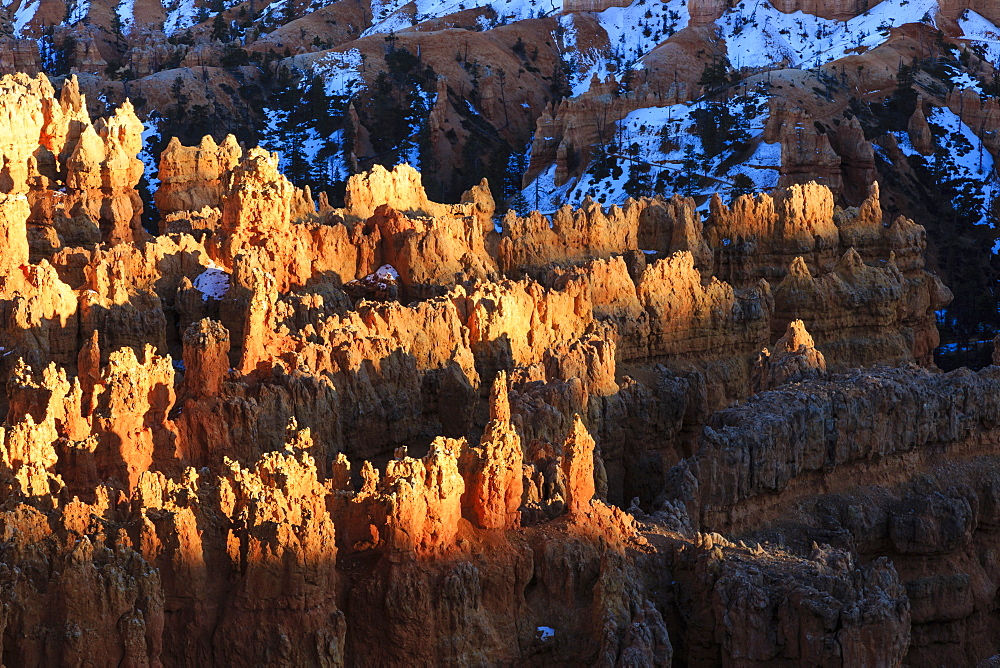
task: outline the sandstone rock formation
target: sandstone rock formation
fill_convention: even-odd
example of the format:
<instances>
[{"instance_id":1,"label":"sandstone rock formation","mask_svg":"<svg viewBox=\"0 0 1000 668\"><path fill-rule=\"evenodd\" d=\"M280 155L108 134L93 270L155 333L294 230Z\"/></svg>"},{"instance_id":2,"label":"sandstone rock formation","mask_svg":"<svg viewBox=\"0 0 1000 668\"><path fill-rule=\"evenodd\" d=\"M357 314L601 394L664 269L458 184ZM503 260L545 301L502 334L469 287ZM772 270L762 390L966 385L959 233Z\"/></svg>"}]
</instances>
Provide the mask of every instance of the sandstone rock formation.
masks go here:
<instances>
[{"instance_id":1,"label":"sandstone rock formation","mask_svg":"<svg viewBox=\"0 0 1000 668\"><path fill-rule=\"evenodd\" d=\"M759 361L758 375L755 379L755 390L760 391L770 390L789 382L799 382L807 379L824 377L826 372L826 364L824 355L816 349L814 341L801 320L795 320L790 323L784 336L775 343L773 352L763 349Z\"/></svg>"},{"instance_id":2,"label":"sandstone rock formation","mask_svg":"<svg viewBox=\"0 0 1000 668\"><path fill-rule=\"evenodd\" d=\"M92 125L70 79L57 102L44 79L0 79L38 109L38 135L9 132L10 183L0 209L4 238L0 292L4 423L0 440L4 662L209 663L351 664L508 664L693 665L789 663L871 665L977 660L1000 649L995 627L995 465L986 445L996 440L996 368L940 374L932 367L936 314L951 294L925 266L926 230L902 216L885 225L879 186L873 185L857 208L837 209L831 189L812 182L712 206L705 220L689 198L648 198L605 209L594 202L547 217L506 215L497 233L489 186L474 186L457 205L432 202L412 167L374 170L349 180L343 209L290 184L270 151L205 140L194 149L172 141L160 159L160 236L130 227L136 130L128 108ZM101 235L56 234L43 254L34 243L35 209L62 182L80 202L111 201L108 220L78 211ZM10 127L28 123L11 110Z\"/></svg>"},{"instance_id":3,"label":"sandstone rock formation","mask_svg":"<svg viewBox=\"0 0 1000 668\"><path fill-rule=\"evenodd\" d=\"M994 437L996 366L976 374L965 369L941 375L913 368L887 369L872 373L854 373L759 394L744 405L718 413L705 431L697 455L681 464L673 476L689 479L679 497L704 531L719 531L748 540L774 540L806 550L810 541L822 541L866 559L882 554L890 557L908 599L905 614L911 618L908 660L921 665L950 660L977 661L983 654L979 642L992 646L994 635L982 628L997 582L993 563L976 555L990 542L996 466L990 457L970 459L963 453L982 452L977 444ZM817 478L822 480L822 494L816 495ZM953 631L946 641L941 634L946 627Z\"/></svg>"},{"instance_id":4,"label":"sandstone rock formation","mask_svg":"<svg viewBox=\"0 0 1000 668\"><path fill-rule=\"evenodd\" d=\"M174 137L161 155L159 165L159 175L160 184L155 194L157 208L164 220L168 220L175 212L194 212L206 207L220 209L222 202L222 177L235 167L243 154L233 135L228 135L220 147L210 136L205 136L197 147L185 147Z\"/></svg>"},{"instance_id":5,"label":"sandstone rock formation","mask_svg":"<svg viewBox=\"0 0 1000 668\"><path fill-rule=\"evenodd\" d=\"M18 74L3 78L0 93L8 102L10 110L0 122L0 145L7 165L5 182L0 187L7 196L26 198L30 208L26 223L29 228L29 244L34 258L49 256L63 245L92 246L101 240L111 244L142 239L143 233L139 223L142 206L136 187L142 174L142 164L136 157L142 146L142 125L136 117L132 105L126 101L112 116L92 123L75 77L68 79L56 102L54 91L44 74L34 78Z\"/></svg>"}]
</instances>

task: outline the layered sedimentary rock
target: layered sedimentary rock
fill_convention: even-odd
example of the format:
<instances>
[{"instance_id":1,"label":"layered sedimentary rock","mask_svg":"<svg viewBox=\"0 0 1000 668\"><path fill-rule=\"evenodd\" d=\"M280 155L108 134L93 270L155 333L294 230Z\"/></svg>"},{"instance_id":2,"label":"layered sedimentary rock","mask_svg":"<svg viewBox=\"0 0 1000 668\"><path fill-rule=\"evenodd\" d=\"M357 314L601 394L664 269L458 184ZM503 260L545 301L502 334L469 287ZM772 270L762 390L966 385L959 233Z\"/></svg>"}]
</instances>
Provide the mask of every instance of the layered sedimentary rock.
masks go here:
<instances>
[{"instance_id":1,"label":"layered sedimentary rock","mask_svg":"<svg viewBox=\"0 0 1000 668\"><path fill-rule=\"evenodd\" d=\"M478 448L469 446L465 451L473 462L468 465L472 478L465 492L471 500L467 505L471 509L472 520L478 527L490 529L507 529L517 527L520 523L520 509L523 493L523 451L520 438L510 421L511 417L506 374L502 372L496 376L490 399L490 418Z\"/></svg>"},{"instance_id":2,"label":"layered sedimentary rock","mask_svg":"<svg viewBox=\"0 0 1000 668\"><path fill-rule=\"evenodd\" d=\"M7 195L26 197L31 210L28 220L32 257L47 256L63 245L92 246L101 240L113 244L141 238L140 216L142 209L141 199L135 189L142 174L142 164L136 157L142 146L142 126L128 101L116 110L113 116L92 123L75 78L67 80L56 102L53 89L44 75L34 78L19 74L3 78L0 93L7 101L8 112L0 122L0 147L7 165L7 177L0 187Z\"/></svg>"},{"instance_id":3,"label":"layered sedimentary rock","mask_svg":"<svg viewBox=\"0 0 1000 668\"><path fill-rule=\"evenodd\" d=\"M347 186L344 209L331 209L323 196L316 206L308 189L296 189L278 170L278 156L253 148L244 156L231 135L219 146L207 136L198 147L185 147L175 140L169 144L160 159L160 178L164 185L157 193L157 204L170 231L209 233L205 243L211 258L227 271L234 271L238 259L274 276L280 292L318 280L344 284L370 276L387 263L398 272L404 299L433 296L443 287L472 278L496 277L495 260L486 253L483 233L492 227L493 201L486 183L468 190L459 205L444 205L428 201L417 171L402 164L390 172L381 167L351 178Z\"/></svg>"},{"instance_id":4,"label":"layered sedimentary rock","mask_svg":"<svg viewBox=\"0 0 1000 668\"><path fill-rule=\"evenodd\" d=\"M233 136L229 134L220 147L210 136L205 136L199 146L185 147L176 138L172 139L160 157L158 178L161 182L155 194L157 208L164 220L170 220L172 214L179 212L197 211L205 207L220 209L222 202L222 177L235 166L241 157L242 151Z\"/></svg>"},{"instance_id":5,"label":"layered sedimentary rock","mask_svg":"<svg viewBox=\"0 0 1000 668\"><path fill-rule=\"evenodd\" d=\"M310 433L290 427L284 452L268 453L249 469L229 460L215 476L189 468L170 476L148 471L137 476L124 497L116 482L99 486L83 500L60 501L49 489L22 488L23 502L4 514L5 523L53 550L44 562L37 551L9 552L9 562L22 567L66 558L64 601L41 618L27 616L46 609L43 591L22 580L6 603L12 632L31 622L48 634L68 623L85 623L91 614L116 614L131 621L103 631L101 648L79 647L109 660L198 661L210 656L228 663L256 656L339 665L355 651L387 660L472 661L488 652L506 661L555 656L588 662L632 660L657 666L669 663L673 645L661 610L677 604L697 637L727 602L693 605L717 579L736 582L749 576L738 562L759 560L774 581L774 601L799 591L785 624L811 625L810 640L800 651L821 657L828 641L879 632L882 639L903 635L907 620L900 585L883 565L861 569L843 565L845 557L827 553L817 563L839 558L838 565L819 567L825 582L841 580L835 599L808 590L816 568L809 559L771 558L704 535L683 538L652 521L642 531L624 514L589 498L594 494L593 441L577 419L560 450L569 523L548 523L517 538L502 531L517 526L516 514L502 513L503 525L474 530L460 518L480 505L462 501L466 484L476 484L477 475L460 467L462 442L439 438L421 460L399 451L382 476L366 464L358 487L349 481L347 460L337 459L325 483L317 472ZM639 576L656 551L667 551L677 586L667 600L652 593ZM871 621L849 622L842 630L825 629L816 617L812 598L831 614L848 605L872 607ZM888 659L900 651L900 643L860 645L845 641L846 654ZM8 465L20 477L30 465L60 469L57 459L36 448ZM6 645L9 657L26 660L49 656L50 646L16 642ZM474 636L450 636L443 619L463 619L481 630ZM346 610L337 610L335 577L345 577L352 592ZM416 615L437 621L417 636L405 631ZM494 421L504 421L502 389L494 391ZM753 645L761 662L773 658L781 650ZM369 645L382 632L392 633L398 643ZM374 569L355 570L361 558L378 560ZM730 629L734 646L755 640ZM66 467L63 474L71 487L80 474ZM691 659L700 656L689 640L684 642ZM284 611L278 625L269 616L275 608ZM54 527L43 519L46 513L61 519ZM858 578L867 583L863 591L848 584ZM432 586L443 581L444 599ZM414 553L431 561L411 561ZM557 636L550 645L545 630ZM344 559L344 570L331 568Z\"/></svg>"},{"instance_id":6,"label":"layered sedimentary rock","mask_svg":"<svg viewBox=\"0 0 1000 668\"><path fill-rule=\"evenodd\" d=\"M708 424L696 455L680 464L672 476L685 482L672 488L702 531L716 531L750 540L774 540L806 550L815 541L846 549L862 559L890 556L907 597L911 639L906 662L923 665L953 661L972 663L993 654L997 643L993 607L998 578L994 561L988 555L995 544L994 522L997 464L987 445L997 438L997 367L990 367L976 374L965 369L941 375L913 368L858 372L759 394L745 404L717 413Z\"/></svg>"},{"instance_id":7,"label":"layered sedimentary rock","mask_svg":"<svg viewBox=\"0 0 1000 668\"><path fill-rule=\"evenodd\" d=\"M706 230L711 244L716 250L716 271L738 285L762 277L774 282L775 312L772 331L777 337L791 319L803 319L810 331L830 347L831 362L845 367L871 364L875 359L903 361L911 355L926 365L938 340L932 312L951 301L950 291L935 277L922 269L926 237L924 228L902 217L885 226L876 182L860 207L834 213L829 191L814 185L792 187L774 199L767 196L741 197L729 208L716 199ZM835 343L825 340L828 331L849 340L845 328L857 327L862 336L878 338L880 332L897 341L875 341L867 346L851 346L852 352L842 359ZM873 344L884 349L864 359ZM837 322L839 315L849 313L849 322Z\"/></svg>"},{"instance_id":8,"label":"layered sedimentary rock","mask_svg":"<svg viewBox=\"0 0 1000 668\"><path fill-rule=\"evenodd\" d=\"M560 102L556 105L548 104L536 120L530 155L531 161L523 176L523 185L528 186L544 169L555 166L554 180L557 186L562 185L572 176L578 175L588 165L594 146L604 145L614 137L615 123L637 109L683 102L696 96L696 88L675 82L664 90L645 84L621 94L619 82L610 74L602 81L595 71L588 90L583 94Z\"/></svg>"},{"instance_id":9,"label":"layered sedimentary rock","mask_svg":"<svg viewBox=\"0 0 1000 668\"><path fill-rule=\"evenodd\" d=\"M934 313L951 295L924 266L925 230L903 217L886 226L876 185L856 209L836 209L830 189L810 183L713 207L705 220L689 198L645 199L607 210L592 202L553 215L507 216L494 229L494 203L486 183L471 189L457 205L432 202L413 168L380 169L352 178L341 210L286 180L273 153L205 140L195 148L171 142L161 158L161 236L123 235L119 217L99 238L55 234L44 259L34 250L32 197L46 197L64 169L67 188L114 201L132 177L135 136L127 111L88 127L69 81L59 102L24 77L2 81L48 111L73 117L79 136L52 144L49 173L36 164L45 144L11 133L12 182L0 203L3 408L0 484L4 597L3 655L11 663L96 661L159 664L268 662L317 665L478 663L623 665L808 663L889 665L942 661L952 649L971 661L999 645L987 629L993 620L992 483L973 480L971 462L994 475L986 444L995 440L994 370L943 375L927 370L936 341ZM880 363L903 368L837 372ZM940 641L948 629L961 629L961 639ZM822 488L821 509L808 504Z\"/></svg>"},{"instance_id":10,"label":"layered sedimentary rock","mask_svg":"<svg viewBox=\"0 0 1000 668\"><path fill-rule=\"evenodd\" d=\"M813 378L823 378L826 374L826 364L824 355L816 349L814 340L805 328L804 324L800 319L790 322L786 333L775 343L773 351L763 350L759 359L758 374L755 378L755 390L760 391L770 390L790 382L798 382Z\"/></svg>"},{"instance_id":11,"label":"layered sedimentary rock","mask_svg":"<svg viewBox=\"0 0 1000 668\"><path fill-rule=\"evenodd\" d=\"M841 158L834 150L826 133L819 131L810 115L801 109L779 105L772 110L762 140L769 142L781 142L780 174L779 185L786 186L815 181L839 193L843 187L843 181L840 169Z\"/></svg>"}]
</instances>

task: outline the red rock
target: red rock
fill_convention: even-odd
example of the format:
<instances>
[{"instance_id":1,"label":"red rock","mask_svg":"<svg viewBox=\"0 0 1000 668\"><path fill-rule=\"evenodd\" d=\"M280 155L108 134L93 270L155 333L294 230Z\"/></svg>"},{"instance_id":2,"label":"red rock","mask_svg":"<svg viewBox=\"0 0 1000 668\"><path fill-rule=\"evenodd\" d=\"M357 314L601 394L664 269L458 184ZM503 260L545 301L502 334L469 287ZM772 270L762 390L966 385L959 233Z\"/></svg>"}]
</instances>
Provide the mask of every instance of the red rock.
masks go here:
<instances>
[{"instance_id":1,"label":"red rock","mask_svg":"<svg viewBox=\"0 0 1000 668\"><path fill-rule=\"evenodd\" d=\"M467 446L462 454L462 472L467 481L463 504L475 526L486 529L514 529L520 526L520 509L523 489L522 472L523 455L521 441L511 422L506 375L502 372L497 375L491 392L490 407L490 419L478 447Z\"/></svg>"}]
</instances>

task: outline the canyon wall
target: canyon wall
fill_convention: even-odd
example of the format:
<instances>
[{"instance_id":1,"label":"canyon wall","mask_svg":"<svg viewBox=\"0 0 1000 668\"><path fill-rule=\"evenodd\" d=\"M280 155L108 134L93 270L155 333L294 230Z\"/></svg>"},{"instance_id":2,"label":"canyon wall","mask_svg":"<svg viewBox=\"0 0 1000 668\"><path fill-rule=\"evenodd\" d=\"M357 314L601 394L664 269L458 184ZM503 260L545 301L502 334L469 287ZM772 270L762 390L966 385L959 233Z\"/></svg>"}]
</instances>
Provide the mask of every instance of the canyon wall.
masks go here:
<instances>
[{"instance_id":1,"label":"canyon wall","mask_svg":"<svg viewBox=\"0 0 1000 668\"><path fill-rule=\"evenodd\" d=\"M942 375L932 368L936 312L952 295L924 265L925 231L906 218L885 221L876 184L858 208L836 209L830 189L810 182L712 207L704 220L689 198L647 199L498 220L488 184L473 187L457 205L432 202L413 168L376 169L349 179L343 209L288 183L273 152L205 139L195 148L171 141L160 159L159 236L132 227L136 129L127 107L91 124L69 80L57 100L45 78L0 79L35 124L10 111L11 132L2 151L11 176L0 204L3 409L0 455L3 661L20 664L83 661L163 664L271 662L282 665L490 663L620 665L770 665L784 663L896 665L993 652L991 488L963 466L992 471L988 446L996 439L995 369ZM42 253L34 204L56 196L61 186L80 203L99 198L114 212L105 219L73 214L100 232L86 238L55 230ZM785 529L789 508L802 517Z\"/></svg>"}]
</instances>

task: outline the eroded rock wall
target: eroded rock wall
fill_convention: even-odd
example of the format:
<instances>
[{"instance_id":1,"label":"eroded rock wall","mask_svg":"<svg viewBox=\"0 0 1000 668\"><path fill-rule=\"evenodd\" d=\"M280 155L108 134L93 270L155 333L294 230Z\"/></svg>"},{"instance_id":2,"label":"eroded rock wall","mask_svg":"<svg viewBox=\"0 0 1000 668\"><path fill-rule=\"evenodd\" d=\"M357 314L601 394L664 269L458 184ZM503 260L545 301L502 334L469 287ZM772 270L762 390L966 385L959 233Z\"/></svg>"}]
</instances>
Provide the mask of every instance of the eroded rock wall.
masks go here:
<instances>
[{"instance_id":1,"label":"eroded rock wall","mask_svg":"<svg viewBox=\"0 0 1000 668\"><path fill-rule=\"evenodd\" d=\"M0 446L3 656L10 663L244 664L321 665L474 663L624 665L772 665L776 663L900 665L993 648L991 489L961 466L992 472L989 447L996 437L994 372L939 374L931 370L935 312L951 295L924 266L925 231L902 217L886 226L876 185L857 208L836 209L830 189L810 182L713 208L705 221L688 198L646 199L606 210L596 204L494 223L494 202L485 182L451 205L430 201L415 170L404 166L351 177L343 210L288 183L271 152L207 140L193 148L172 141L160 159L160 236L139 232L133 206L138 128L128 106L92 124L71 78L57 100L45 78L0 79L31 113L8 112L7 182L0 204L0 318L4 421ZM74 228L40 204L71 197ZM882 486L857 520L860 485ZM779 527L789 507L801 514L795 531ZM842 371L877 364L904 365L892 370ZM824 492L822 513L811 506L818 482Z\"/></svg>"}]
</instances>

